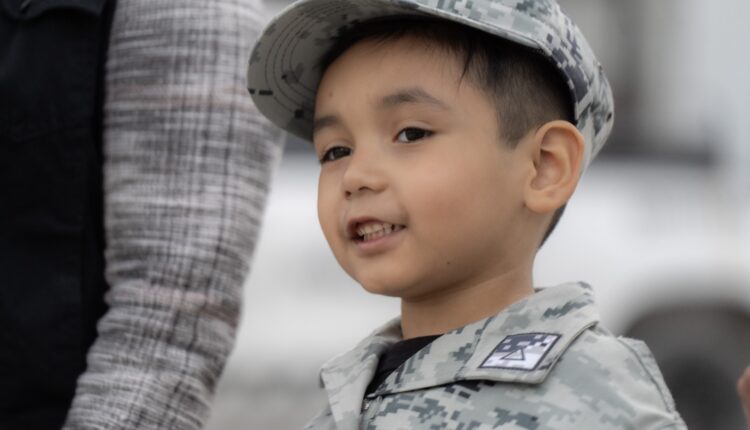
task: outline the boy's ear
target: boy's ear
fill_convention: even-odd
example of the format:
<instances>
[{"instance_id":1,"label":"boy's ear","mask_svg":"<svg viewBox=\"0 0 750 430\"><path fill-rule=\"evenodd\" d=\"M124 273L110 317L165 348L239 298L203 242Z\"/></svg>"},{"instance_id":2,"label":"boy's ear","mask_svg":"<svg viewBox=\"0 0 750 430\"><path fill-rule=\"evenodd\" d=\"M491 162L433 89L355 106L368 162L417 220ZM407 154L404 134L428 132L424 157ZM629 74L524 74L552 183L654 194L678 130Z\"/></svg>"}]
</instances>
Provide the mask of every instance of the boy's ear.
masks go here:
<instances>
[{"instance_id":1,"label":"boy's ear","mask_svg":"<svg viewBox=\"0 0 750 430\"><path fill-rule=\"evenodd\" d=\"M531 146L534 168L525 190L525 205L534 212L544 214L553 212L565 204L573 193L579 180L584 150L584 138L578 129L570 122L559 120L546 123L533 134Z\"/></svg>"}]
</instances>

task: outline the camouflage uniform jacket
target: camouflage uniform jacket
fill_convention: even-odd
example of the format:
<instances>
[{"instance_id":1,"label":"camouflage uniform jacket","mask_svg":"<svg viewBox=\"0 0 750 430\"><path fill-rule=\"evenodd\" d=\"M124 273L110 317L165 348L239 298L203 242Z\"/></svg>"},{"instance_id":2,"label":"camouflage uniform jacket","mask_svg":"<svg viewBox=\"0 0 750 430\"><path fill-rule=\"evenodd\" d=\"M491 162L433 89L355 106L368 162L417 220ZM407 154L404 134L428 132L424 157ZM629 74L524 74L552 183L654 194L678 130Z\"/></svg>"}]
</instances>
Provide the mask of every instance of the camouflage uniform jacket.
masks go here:
<instances>
[{"instance_id":1,"label":"camouflage uniform jacket","mask_svg":"<svg viewBox=\"0 0 750 430\"><path fill-rule=\"evenodd\" d=\"M639 430L686 429L685 425L675 409L673 401L651 354L642 342L614 336L599 325L590 287L584 284L566 284L541 291L491 317L444 334L410 358L387 378L377 390L364 398L364 393L375 372L379 356L391 345L402 340L399 319L393 320L372 334L351 351L328 362L321 371L321 382L328 394L328 407L308 424L307 429L373 430L426 429L554 429L601 430L628 429Z\"/></svg>"}]
</instances>

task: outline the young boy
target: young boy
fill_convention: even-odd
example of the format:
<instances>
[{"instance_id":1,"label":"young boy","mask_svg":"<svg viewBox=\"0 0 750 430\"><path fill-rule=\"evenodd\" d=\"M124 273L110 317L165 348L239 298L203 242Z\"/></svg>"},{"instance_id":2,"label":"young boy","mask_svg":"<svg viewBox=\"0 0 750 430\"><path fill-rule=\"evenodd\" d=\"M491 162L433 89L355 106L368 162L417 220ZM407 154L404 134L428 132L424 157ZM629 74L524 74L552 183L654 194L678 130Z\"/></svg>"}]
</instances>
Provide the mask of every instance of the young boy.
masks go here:
<instances>
[{"instance_id":1,"label":"young boy","mask_svg":"<svg viewBox=\"0 0 750 430\"><path fill-rule=\"evenodd\" d=\"M615 337L599 325L590 287L580 282L537 291L532 286L532 267L535 254L557 221L576 186L581 171L602 147L612 127L613 103L609 84L583 36L552 0L304 0L287 9L264 31L254 50L248 70L249 89L261 112L283 129L312 141L321 163L317 212L323 232L339 264L369 292L401 298L401 318L388 323L347 353L325 364L320 377L328 395L328 407L307 426L311 429L685 429L651 354L641 342Z\"/></svg>"}]
</instances>

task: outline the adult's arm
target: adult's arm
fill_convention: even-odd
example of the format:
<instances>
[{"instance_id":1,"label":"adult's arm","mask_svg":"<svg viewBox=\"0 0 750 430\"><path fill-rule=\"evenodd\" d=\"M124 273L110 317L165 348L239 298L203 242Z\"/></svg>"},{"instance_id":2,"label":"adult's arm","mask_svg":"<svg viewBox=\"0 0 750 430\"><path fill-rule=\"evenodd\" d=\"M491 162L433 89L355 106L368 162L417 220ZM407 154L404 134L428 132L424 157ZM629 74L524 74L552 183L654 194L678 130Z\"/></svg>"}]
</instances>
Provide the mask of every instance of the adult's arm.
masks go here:
<instances>
[{"instance_id":1,"label":"adult's arm","mask_svg":"<svg viewBox=\"0 0 750 430\"><path fill-rule=\"evenodd\" d=\"M76 395L64 429L200 429L206 418L216 383L232 348L240 310L241 292L257 237L271 175L281 153L279 134L259 118L245 88L245 69L251 46L263 18L258 0L119 0L113 21L106 73L106 88L104 150L105 212L107 279L111 287L105 299L111 308L98 323L98 336L88 355L87 371L79 378Z\"/></svg>"}]
</instances>

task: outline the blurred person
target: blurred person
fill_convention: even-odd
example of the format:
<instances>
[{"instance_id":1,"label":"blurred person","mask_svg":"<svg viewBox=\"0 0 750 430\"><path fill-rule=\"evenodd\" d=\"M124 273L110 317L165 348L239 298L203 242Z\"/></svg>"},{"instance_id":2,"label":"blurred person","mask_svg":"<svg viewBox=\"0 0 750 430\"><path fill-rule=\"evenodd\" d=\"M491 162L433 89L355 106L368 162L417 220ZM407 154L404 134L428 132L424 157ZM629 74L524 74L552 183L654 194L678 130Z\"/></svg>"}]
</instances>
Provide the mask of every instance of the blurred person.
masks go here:
<instances>
[{"instance_id":1,"label":"blurred person","mask_svg":"<svg viewBox=\"0 0 750 430\"><path fill-rule=\"evenodd\" d=\"M0 2L0 312L0 428L4 430L60 429L67 417L67 429L199 429L206 418L213 391L233 342L240 309L240 295L265 201L271 169L279 155L279 142L257 114L244 89L244 70L251 42L262 21L259 1L199 0L92 0L4 0Z\"/></svg>"},{"instance_id":2,"label":"blurred person","mask_svg":"<svg viewBox=\"0 0 750 430\"><path fill-rule=\"evenodd\" d=\"M747 425L747 429L750 430L750 365L745 371L738 381L737 386L738 393L739 393L746 419Z\"/></svg>"},{"instance_id":3,"label":"blurred person","mask_svg":"<svg viewBox=\"0 0 750 430\"><path fill-rule=\"evenodd\" d=\"M584 169L606 141L613 123L613 99L607 79L582 34L553 1L483 0L470 2L302 0L284 11L261 33L248 68L248 87L260 111L280 127L312 142L321 165L318 189L318 216L325 237L340 266L369 292L401 298L401 317L387 323L348 352L324 364L320 378L328 396L328 406L305 427L311 429L422 429L443 427L565 429L685 429L651 353L643 342L615 337L600 325L590 286L580 282L539 290L532 286L533 257L555 226Z\"/></svg>"}]
</instances>

